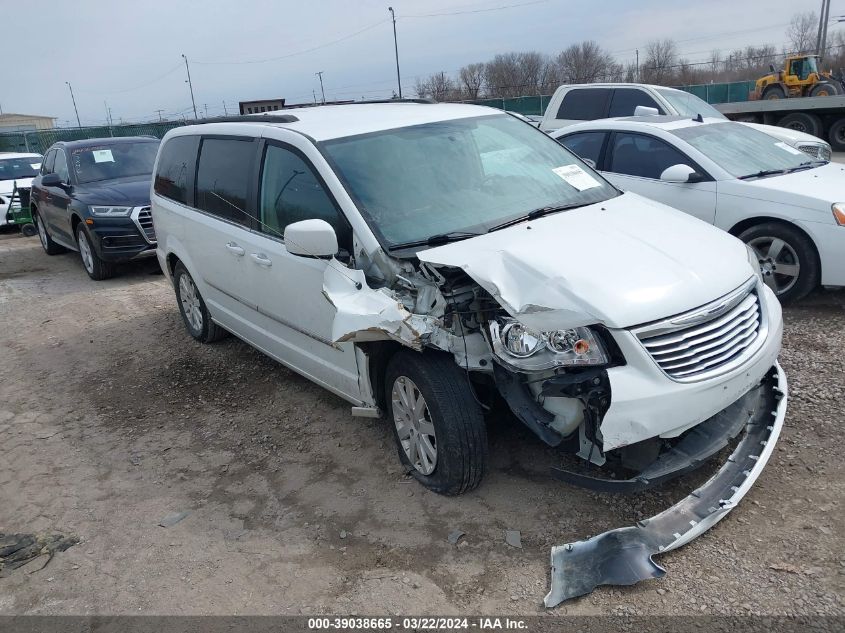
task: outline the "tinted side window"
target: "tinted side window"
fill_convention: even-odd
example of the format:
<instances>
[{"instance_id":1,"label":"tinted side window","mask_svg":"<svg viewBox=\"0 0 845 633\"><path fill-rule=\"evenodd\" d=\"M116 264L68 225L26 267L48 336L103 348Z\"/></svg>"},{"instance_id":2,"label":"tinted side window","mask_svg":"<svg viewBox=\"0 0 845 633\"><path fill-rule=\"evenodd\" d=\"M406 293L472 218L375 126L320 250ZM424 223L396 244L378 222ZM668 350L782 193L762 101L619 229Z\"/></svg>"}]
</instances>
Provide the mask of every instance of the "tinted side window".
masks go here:
<instances>
[{"instance_id":1,"label":"tinted side window","mask_svg":"<svg viewBox=\"0 0 845 633\"><path fill-rule=\"evenodd\" d=\"M654 108L658 110L659 114L665 114L664 110L660 107L656 101L644 91L632 88L619 88L614 90L608 117L623 117L634 116L634 112L637 106L644 106Z\"/></svg>"},{"instance_id":2,"label":"tinted side window","mask_svg":"<svg viewBox=\"0 0 845 633\"><path fill-rule=\"evenodd\" d=\"M204 138L201 143L196 186L196 207L224 219L246 225L251 222L247 212L247 201L252 168L256 145L252 140Z\"/></svg>"},{"instance_id":3,"label":"tinted side window","mask_svg":"<svg viewBox=\"0 0 845 633\"><path fill-rule=\"evenodd\" d=\"M61 179L65 183L69 183L70 179L68 165L66 155L63 150L57 150L55 158L55 162L53 170Z\"/></svg>"},{"instance_id":4,"label":"tinted side window","mask_svg":"<svg viewBox=\"0 0 845 633\"><path fill-rule=\"evenodd\" d=\"M42 167L41 174L48 174L53 172L54 162L55 162L56 150L50 150L44 160Z\"/></svg>"},{"instance_id":5,"label":"tinted side window","mask_svg":"<svg viewBox=\"0 0 845 633\"><path fill-rule=\"evenodd\" d=\"M184 204L189 204L189 194L191 186L191 179L195 169L198 140L197 136L181 136L170 139L161 149L156 174L154 180L154 190L158 194Z\"/></svg>"},{"instance_id":6,"label":"tinted side window","mask_svg":"<svg viewBox=\"0 0 845 633\"><path fill-rule=\"evenodd\" d=\"M611 91L609 88L591 88L587 89L575 89L566 93L560 106L556 118L560 119L591 120L604 118Z\"/></svg>"},{"instance_id":7,"label":"tinted side window","mask_svg":"<svg viewBox=\"0 0 845 633\"><path fill-rule=\"evenodd\" d=\"M662 172L667 168L676 164L686 164L694 168L692 162L682 153L659 139L643 135L624 133L616 133L612 145L612 153L608 170L615 173L654 179L659 179Z\"/></svg>"},{"instance_id":8,"label":"tinted side window","mask_svg":"<svg viewBox=\"0 0 845 633\"><path fill-rule=\"evenodd\" d=\"M598 165L602 146L606 135L606 132L583 132L570 135L559 140L565 147L581 158L587 160L591 160L596 165Z\"/></svg>"},{"instance_id":9,"label":"tinted side window","mask_svg":"<svg viewBox=\"0 0 845 633\"><path fill-rule=\"evenodd\" d=\"M263 231L278 236L283 235L285 227L289 224L308 219L322 219L331 224L337 233L339 245L343 246L351 236L349 226L311 167L296 153L274 145L267 145L262 171L259 213Z\"/></svg>"}]
</instances>

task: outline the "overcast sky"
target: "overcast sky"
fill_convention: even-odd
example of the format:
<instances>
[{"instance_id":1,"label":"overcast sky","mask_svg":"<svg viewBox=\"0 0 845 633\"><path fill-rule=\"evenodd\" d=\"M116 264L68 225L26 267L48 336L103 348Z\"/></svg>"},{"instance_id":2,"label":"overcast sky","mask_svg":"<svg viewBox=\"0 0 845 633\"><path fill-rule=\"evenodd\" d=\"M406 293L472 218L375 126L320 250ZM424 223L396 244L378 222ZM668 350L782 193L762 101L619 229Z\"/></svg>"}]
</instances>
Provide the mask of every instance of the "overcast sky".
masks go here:
<instances>
[{"instance_id":1,"label":"overcast sky","mask_svg":"<svg viewBox=\"0 0 845 633\"><path fill-rule=\"evenodd\" d=\"M4 111L55 116L61 126L76 122L66 81L72 84L83 125L104 123L106 100L115 121L156 120L160 108L165 118L192 113L182 53L189 59L197 109L210 115L223 114L224 102L231 113L239 100L284 97L290 102L310 101L321 90L315 73L322 70L326 99L390 97L396 86L392 31L387 8L391 3L396 12L403 91L411 97L416 76L442 71L453 73L464 64L487 60L499 52L534 50L552 54L575 42L592 38L626 62L651 39L669 37L677 41L680 52L693 61L706 59L711 49L728 50L750 44L786 44L785 29L794 11L819 9L817 0L713 0L681 3L677 0L545 0L263 0L73 0L1 0L3 60L0 69L0 106ZM834 0L830 15L845 11L845 0ZM7 17L19 16L14 24Z\"/></svg>"}]
</instances>

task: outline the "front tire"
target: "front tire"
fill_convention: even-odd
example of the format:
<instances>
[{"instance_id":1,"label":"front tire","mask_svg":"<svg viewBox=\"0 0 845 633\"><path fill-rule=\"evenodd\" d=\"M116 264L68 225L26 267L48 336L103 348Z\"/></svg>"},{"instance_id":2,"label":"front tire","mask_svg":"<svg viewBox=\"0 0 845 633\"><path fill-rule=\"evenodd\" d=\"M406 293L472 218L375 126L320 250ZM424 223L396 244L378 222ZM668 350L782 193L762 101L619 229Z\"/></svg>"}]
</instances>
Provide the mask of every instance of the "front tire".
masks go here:
<instances>
[{"instance_id":1,"label":"front tire","mask_svg":"<svg viewBox=\"0 0 845 633\"><path fill-rule=\"evenodd\" d=\"M177 303L186 328L193 338L203 343L209 343L217 341L226 336L227 332L222 328L212 321L205 303L191 276L181 261L175 268L173 277Z\"/></svg>"},{"instance_id":2,"label":"front tire","mask_svg":"<svg viewBox=\"0 0 845 633\"><path fill-rule=\"evenodd\" d=\"M385 388L388 418L393 422L393 431L400 459L411 475L424 486L437 493L447 495L458 495L473 489L480 484L487 467L488 449L486 428L481 409L475 398L465 372L458 367L451 356L432 352L421 354L403 350L394 355L388 363L385 379Z\"/></svg>"},{"instance_id":3,"label":"front tire","mask_svg":"<svg viewBox=\"0 0 845 633\"><path fill-rule=\"evenodd\" d=\"M829 82L820 82L814 85L810 92L810 96L814 97L831 96L835 96L841 94L841 91L836 84Z\"/></svg>"},{"instance_id":4,"label":"front tire","mask_svg":"<svg viewBox=\"0 0 845 633\"><path fill-rule=\"evenodd\" d=\"M32 215L34 220L41 244L46 254L50 256L59 254L65 251L64 248L52 240L44 223L37 209L33 209Z\"/></svg>"},{"instance_id":5,"label":"front tire","mask_svg":"<svg viewBox=\"0 0 845 633\"><path fill-rule=\"evenodd\" d=\"M90 235L85 227L84 223L81 222L77 225L76 234L77 243L81 260L86 271L90 278L96 281L108 279L114 276L116 269L113 263L102 260L96 252L91 241Z\"/></svg>"},{"instance_id":6,"label":"front tire","mask_svg":"<svg viewBox=\"0 0 845 633\"><path fill-rule=\"evenodd\" d=\"M820 266L816 249L812 241L802 232L784 223L770 222L754 226L741 233L739 237L757 253L765 283L773 290L781 303L786 304L799 300L817 287L820 281Z\"/></svg>"}]
</instances>

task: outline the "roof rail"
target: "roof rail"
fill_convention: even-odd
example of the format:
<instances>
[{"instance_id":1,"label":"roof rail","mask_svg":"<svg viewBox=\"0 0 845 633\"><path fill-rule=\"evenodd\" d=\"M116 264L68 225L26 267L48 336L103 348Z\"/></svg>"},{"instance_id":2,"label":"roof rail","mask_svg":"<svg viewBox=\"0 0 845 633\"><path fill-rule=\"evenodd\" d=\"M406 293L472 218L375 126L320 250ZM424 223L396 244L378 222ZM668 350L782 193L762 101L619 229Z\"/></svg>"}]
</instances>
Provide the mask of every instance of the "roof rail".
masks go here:
<instances>
[{"instance_id":1,"label":"roof rail","mask_svg":"<svg viewBox=\"0 0 845 633\"><path fill-rule=\"evenodd\" d=\"M388 99L378 99L354 101L353 104L373 104L406 103L429 104L434 104L438 102L428 98L392 98Z\"/></svg>"},{"instance_id":2,"label":"roof rail","mask_svg":"<svg viewBox=\"0 0 845 633\"><path fill-rule=\"evenodd\" d=\"M298 117L288 114L254 114L250 115L238 115L215 117L200 119L191 124L218 123L238 122L253 123L291 123L299 121Z\"/></svg>"}]
</instances>

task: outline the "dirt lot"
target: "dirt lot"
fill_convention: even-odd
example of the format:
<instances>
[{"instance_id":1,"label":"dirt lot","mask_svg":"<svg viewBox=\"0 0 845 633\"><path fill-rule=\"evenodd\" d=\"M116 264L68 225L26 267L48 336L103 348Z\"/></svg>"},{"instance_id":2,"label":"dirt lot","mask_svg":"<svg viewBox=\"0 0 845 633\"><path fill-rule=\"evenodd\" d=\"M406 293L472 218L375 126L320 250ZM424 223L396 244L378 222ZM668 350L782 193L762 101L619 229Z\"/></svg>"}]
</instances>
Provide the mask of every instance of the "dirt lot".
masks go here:
<instances>
[{"instance_id":1,"label":"dirt lot","mask_svg":"<svg viewBox=\"0 0 845 633\"><path fill-rule=\"evenodd\" d=\"M47 258L36 239L2 233L0 249L0 532L64 532L83 540L40 569L43 558L0 578L0 614L241 614L540 613L548 582L549 546L586 537L657 512L687 494L702 474L659 490L628 497L593 494L552 481L545 475L555 456L526 431L503 417L490 427L492 468L479 490L460 498L441 498L403 477L386 421L352 418L346 403L269 360L234 338L207 347L196 343L184 331L170 286L151 261L107 282L90 282L74 253ZM555 614L783 613L845 614L845 471L843 429L845 363L845 292L822 292L786 312L787 332L782 360L793 390L784 434L768 467L741 506L711 531L684 548L659 558L668 576L628 588L603 588L551 611ZM522 550L504 543L504 529L521 530ZM190 514L170 528L157 525L166 515L184 510ZM447 534L456 527L467 533L458 546L448 543Z\"/></svg>"}]
</instances>

